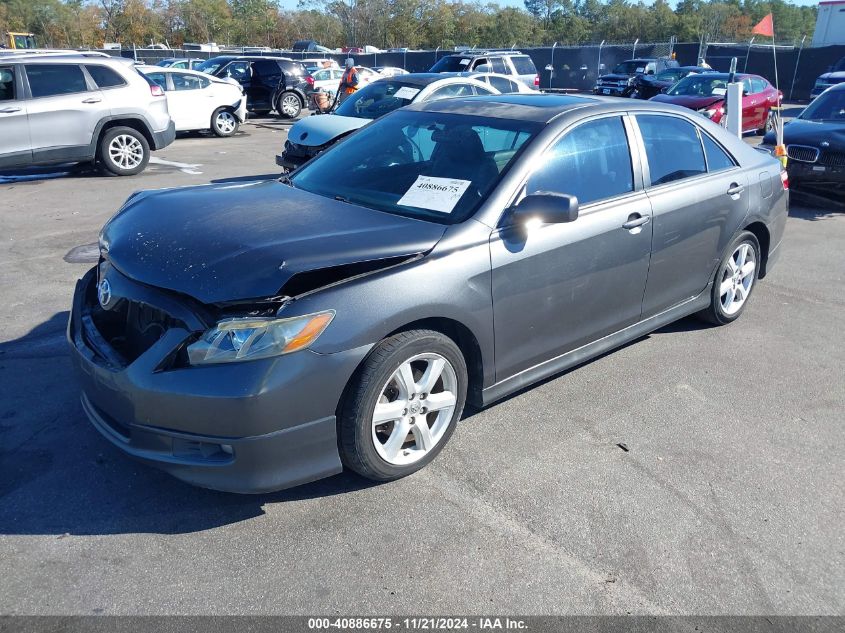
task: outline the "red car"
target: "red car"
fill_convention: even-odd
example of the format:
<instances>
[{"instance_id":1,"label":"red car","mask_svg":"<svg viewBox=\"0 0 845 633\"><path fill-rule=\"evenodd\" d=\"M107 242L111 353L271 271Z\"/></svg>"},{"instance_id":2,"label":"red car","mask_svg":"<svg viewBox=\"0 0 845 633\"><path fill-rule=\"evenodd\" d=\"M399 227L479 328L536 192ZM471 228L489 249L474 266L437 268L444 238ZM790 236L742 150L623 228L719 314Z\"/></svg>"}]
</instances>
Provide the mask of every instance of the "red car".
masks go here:
<instances>
[{"instance_id":1,"label":"red car","mask_svg":"<svg viewBox=\"0 0 845 633\"><path fill-rule=\"evenodd\" d=\"M729 73L710 73L686 76L664 93L654 96L651 100L683 106L697 111L717 123L721 123L725 113L725 98L729 77ZM774 88L767 80L757 75L743 74L735 74L735 81L743 83L742 112L742 132L754 131L763 134L773 127L770 115L771 108L780 105L782 98L782 93Z\"/></svg>"}]
</instances>

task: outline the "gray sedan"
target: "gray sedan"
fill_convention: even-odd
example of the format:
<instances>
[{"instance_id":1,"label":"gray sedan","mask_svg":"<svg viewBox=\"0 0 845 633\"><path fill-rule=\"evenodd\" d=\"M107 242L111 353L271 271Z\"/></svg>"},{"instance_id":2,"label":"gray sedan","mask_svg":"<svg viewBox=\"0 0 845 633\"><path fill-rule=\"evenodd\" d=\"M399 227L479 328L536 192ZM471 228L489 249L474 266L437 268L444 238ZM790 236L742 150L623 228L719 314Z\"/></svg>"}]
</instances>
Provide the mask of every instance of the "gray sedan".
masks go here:
<instances>
[{"instance_id":1,"label":"gray sedan","mask_svg":"<svg viewBox=\"0 0 845 633\"><path fill-rule=\"evenodd\" d=\"M693 313L715 324L729 324L744 312L757 281L769 272L780 250L787 214L788 187L779 163L692 111L662 104L552 95L504 95L410 105L368 125L282 181L214 185L134 194L101 231L101 262L78 282L68 332L85 410L95 427L119 449L193 484L237 492L271 491L332 475L346 467L380 482L406 476L431 462L450 438L467 401L480 407Z\"/></svg>"}]
</instances>

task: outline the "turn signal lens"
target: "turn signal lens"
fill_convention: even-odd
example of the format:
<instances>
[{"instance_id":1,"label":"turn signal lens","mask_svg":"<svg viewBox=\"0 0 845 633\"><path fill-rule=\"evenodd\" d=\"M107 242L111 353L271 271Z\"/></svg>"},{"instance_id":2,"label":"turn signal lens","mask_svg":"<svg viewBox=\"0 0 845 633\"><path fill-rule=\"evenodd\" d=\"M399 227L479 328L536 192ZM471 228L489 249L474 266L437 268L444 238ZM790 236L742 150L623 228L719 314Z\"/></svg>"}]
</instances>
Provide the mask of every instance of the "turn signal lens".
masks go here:
<instances>
[{"instance_id":1,"label":"turn signal lens","mask_svg":"<svg viewBox=\"0 0 845 633\"><path fill-rule=\"evenodd\" d=\"M534 80L534 85L535 87L539 87L540 85L540 79L539 74L536 74Z\"/></svg>"},{"instance_id":2,"label":"turn signal lens","mask_svg":"<svg viewBox=\"0 0 845 633\"><path fill-rule=\"evenodd\" d=\"M306 348L316 340L328 326L336 313L333 310L297 317L279 319L269 318L235 318L221 321L213 328L204 333L200 339L187 347L189 362L194 365L234 362L264 358L291 353Z\"/></svg>"}]
</instances>

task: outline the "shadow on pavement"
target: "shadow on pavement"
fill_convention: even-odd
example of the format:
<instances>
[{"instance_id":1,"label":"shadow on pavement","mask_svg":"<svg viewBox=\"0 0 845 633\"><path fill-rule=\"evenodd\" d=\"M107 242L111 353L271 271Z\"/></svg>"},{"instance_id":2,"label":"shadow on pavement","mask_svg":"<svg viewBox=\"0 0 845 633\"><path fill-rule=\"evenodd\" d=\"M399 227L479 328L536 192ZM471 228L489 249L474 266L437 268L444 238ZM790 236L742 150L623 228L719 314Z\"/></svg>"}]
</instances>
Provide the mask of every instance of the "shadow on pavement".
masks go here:
<instances>
[{"instance_id":1,"label":"shadow on pavement","mask_svg":"<svg viewBox=\"0 0 845 633\"><path fill-rule=\"evenodd\" d=\"M138 533L189 533L243 521L264 514L263 505L330 496L371 487L373 483L349 472L278 493L258 495L237 495L201 489L184 484L162 472L129 459L112 446L88 422L79 403L79 390L71 370L65 334L68 312L60 312L16 340L0 343L0 381L7 389L0 410L0 534L31 535L80 535Z\"/></svg>"},{"instance_id":2,"label":"shadow on pavement","mask_svg":"<svg viewBox=\"0 0 845 633\"><path fill-rule=\"evenodd\" d=\"M790 199L789 216L794 218L812 221L816 221L831 218L842 214L845 210L845 202L838 202L820 195L808 192L792 190L790 193Z\"/></svg>"}]
</instances>

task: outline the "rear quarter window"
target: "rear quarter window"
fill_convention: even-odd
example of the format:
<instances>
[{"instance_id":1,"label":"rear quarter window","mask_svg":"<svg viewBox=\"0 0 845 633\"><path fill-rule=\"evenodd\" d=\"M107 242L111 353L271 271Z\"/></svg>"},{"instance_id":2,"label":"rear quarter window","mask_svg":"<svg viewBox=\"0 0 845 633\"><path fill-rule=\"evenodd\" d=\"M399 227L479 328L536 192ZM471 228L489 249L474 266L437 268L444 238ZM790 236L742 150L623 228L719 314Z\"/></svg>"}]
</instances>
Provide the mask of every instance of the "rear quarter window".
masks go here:
<instances>
[{"instance_id":1,"label":"rear quarter window","mask_svg":"<svg viewBox=\"0 0 845 633\"><path fill-rule=\"evenodd\" d=\"M537 74L536 68L531 58L527 56L517 56L511 57L511 61L518 75L532 75Z\"/></svg>"},{"instance_id":2,"label":"rear quarter window","mask_svg":"<svg viewBox=\"0 0 845 633\"><path fill-rule=\"evenodd\" d=\"M115 71L108 67L100 65L86 65L85 67L89 74L100 89L104 89L122 86L126 85L126 81Z\"/></svg>"}]
</instances>

